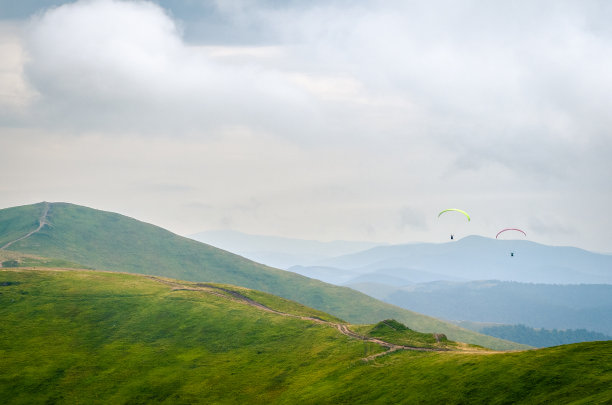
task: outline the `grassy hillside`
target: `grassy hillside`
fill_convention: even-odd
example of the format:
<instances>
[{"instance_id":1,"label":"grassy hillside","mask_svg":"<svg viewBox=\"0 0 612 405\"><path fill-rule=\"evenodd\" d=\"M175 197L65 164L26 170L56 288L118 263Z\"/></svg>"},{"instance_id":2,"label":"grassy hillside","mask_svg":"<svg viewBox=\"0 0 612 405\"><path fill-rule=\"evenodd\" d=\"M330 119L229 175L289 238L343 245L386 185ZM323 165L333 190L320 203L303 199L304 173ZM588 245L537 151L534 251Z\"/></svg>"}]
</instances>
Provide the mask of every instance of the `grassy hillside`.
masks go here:
<instances>
[{"instance_id":1,"label":"grassy hillside","mask_svg":"<svg viewBox=\"0 0 612 405\"><path fill-rule=\"evenodd\" d=\"M578 344L534 351L504 353L447 351L439 352L398 351L371 361L361 359L384 350L378 345L352 338L325 324L269 312L234 299L236 291L255 300L265 299L268 307L285 312L334 320L320 312L255 291L226 286L216 286L208 291L194 291L189 288L208 288L198 283L176 282L135 275L109 272L2 269L0 275L0 396L8 404L67 403L294 403L318 404L331 403L604 403L612 396L612 342ZM394 339L405 339L395 322L362 327L375 336L392 334Z\"/></svg>"},{"instance_id":2,"label":"grassy hillside","mask_svg":"<svg viewBox=\"0 0 612 405\"><path fill-rule=\"evenodd\" d=\"M423 333L412 330L396 320L391 319L382 321L374 325L362 325L353 327L354 331L365 336L384 340L386 342L412 347L435 348L453 349L458 347L456 342L449 341L445 335Z\"/></svg>"},{"instance_id":3,"label":"grassy hillside","mask_svg":"<svg viewBox=\"0 0 612 405\"><path fill-rule=\"evenodd\" d=\"M498 349L517 349L525 346L469 331L448 323L385 303L348 288L335 286L289 272L261 265L236 255L190 239L179 236L161 228L120 215L65 203L50 203L45 225L40 231L11 245L8 250L56 258L78 263L91 268L157 275L186 280L225 283L244 286L287 298L355 323L374 323L383 319L394 318L418 331L443 333L452 339ZM38 219L45 206L41 203L33 206L11 208L0 210L0 218L12 218L10 223L31 224L34 230L38 225ZM27 233L27 227L21 225L20 232ZM11 232L12 237L19 237L16 232ZM9 225L0 225L9 230Z\"/></svg>"},{"instance_id":4,"label":"grassy hillside","mask_svg":"<svg viewBox=\"0 0 612 405\"><path fill-rule=\"evenodd\" d=\"M0 250L0 267L8 268L19 267L34 267L57 268L64 268L83 269L87 267L80 264L66 260L49 258L39 256L30 254L5 250Z\"/></svg>"},{"instance_id":5,"label":"grassy hillside","mask_svg":"<svg viewBox=\"0 0 612 405\"><path fill-rule=\"evenodd\" d=\"M32 230L36 229L39 224L39 218L43 210L44 203L38 203L40 204L29 205L0 210L0 249L8 243L17 239L25 235Z\"/></svg>"}]
</instances>

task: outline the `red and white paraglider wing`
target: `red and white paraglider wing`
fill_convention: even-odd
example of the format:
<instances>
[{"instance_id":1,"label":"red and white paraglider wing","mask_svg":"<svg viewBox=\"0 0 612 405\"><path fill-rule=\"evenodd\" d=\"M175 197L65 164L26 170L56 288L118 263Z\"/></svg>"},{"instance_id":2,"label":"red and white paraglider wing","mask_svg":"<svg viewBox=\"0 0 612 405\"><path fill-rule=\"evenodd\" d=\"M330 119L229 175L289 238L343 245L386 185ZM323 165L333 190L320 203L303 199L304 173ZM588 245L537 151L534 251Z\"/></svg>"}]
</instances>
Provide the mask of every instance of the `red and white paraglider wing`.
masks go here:
<instances>
[{"instance_id":1,"label":"red and white paraglider wing","mask_svg":"<svg viewBox=\"0 0 612 405\"><path fill-rule=\"evenodd\" d=\"M521 233L526 237L526 233L523 230L515 228L507 228L498 232L496 236L496 240L499 236L499 235L505 232L510 231L517 231Z\"/></svg>"}]
</instances>

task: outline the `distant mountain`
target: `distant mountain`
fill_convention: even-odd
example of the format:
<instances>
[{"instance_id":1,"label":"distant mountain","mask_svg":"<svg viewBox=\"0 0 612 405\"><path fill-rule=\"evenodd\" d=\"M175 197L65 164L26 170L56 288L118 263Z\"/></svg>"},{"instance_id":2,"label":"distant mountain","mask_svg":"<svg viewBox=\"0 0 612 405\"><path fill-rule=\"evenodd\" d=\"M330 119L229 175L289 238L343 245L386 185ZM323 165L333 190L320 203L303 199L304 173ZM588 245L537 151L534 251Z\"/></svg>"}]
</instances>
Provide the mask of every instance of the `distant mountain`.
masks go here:
<instances>
[{"instance_id":1,"label":"distant mountain","mask_svg":"<svg viewBox=\"0 0 612 405\"><path fill-rule=\"evenodd\" d=\"M612 285L554 285L493 281L450 282L446 281L416 284L399 288L386 285L370 283L353 284L353 288L392 304L442 319L511 324L522 324L535 328L562 329L584 329L612 335Z\"/></svg>"},{"instance_id":2,"label":"distant mountain","mask_svg":"<svg viewBox=\"0 0 612 405\"><path fill-rule=\"evenodd\" d=\"M601 341L612 340L612 337L601 333L589 331L584 329L554 330L530 328L524 325L505 325L503 326L494 326L483 328L481 332L489 335L530 345L536 347L547 347L575 343L593 341Z\"/></svg>"},{"instance_id":3,"label":"distant mountain","mask_svg":"<svg viewBox=\"0 0 612 405\"><path fill-rule=\"evenodd\" d=\"M353 323L374 323L384 319L395 319L418 331L444 333L451 339L494 348L515 348L521 346L463 329L451 324L388 304L351 289L328 284L293 273L259 264L234 254L197 241L179 236L161 228L121 215L66 203L40 203L33 205L9 208L0 210L0 246L5 250L58 259L80 264L89 268L163 276L192 281L227 283L256 289L296 301L304 305L326 312Z\"/></svg>"},{"instance_id":4,"label":"distant mountain","mask_svg":"<svg viewBox=\"0 0 612 405\"><path fill-rule=\"evenodd\" d=\"M381 243L353 241L335 241L327 242L270 236L248 234L231 230L211 230L189 235L190 238L237 254L257 262L278 268L285 269L295 265L309 265L335 257L354 253L382 245Z\"/></svg>"},{"instance_id":5,"label":"distant mountain","mask_svg":"<svg viewBox=\"0 0 612 405\"><path fill-rule=\"evenodd\" d=\"M493 336L502 338L530 345L536 347L548 347L566 344L595 341L601 341L612 340L612 336L584 329L555 329L533 328L522 324L514 325L509 325L496 323L465 321L457 321L456 324L462 327Z\"/></svg>"},{"instance_id":6,"label":"distant mountain","mask_svg":"<svg viewBox=\"0 0 612 405\"><path fill-rule=\"evenodd\" d=\"M316 266L292 266L289 270L307 277L319 280L336 285L342 285L354 279L355 275L354 271L330 267Z\"/></svg>"},{"instance_id":7,"label":"distant mountain","mask_svg":"<svg viewBox=\"0 0 612 405\"><path fill-rule=\"evenodd\" d=\"M342 270L344 275L343 284L347 285L362 281L366 275L368 280L384 284L389 276L393 276L393 285L442 280L495 280L555 284L612 284L612 255L599 254L572 247L554 247L523 240L499 240L477 236L470 236L459 240L440 244L422 243L403 245L381 246L357 253L321 261L315 266L327 268L331 275L335 269ZM301 273L308 271L307 266L290 268ZM327 275L319 271L320 280L327 281ZM354 274L353 280L347 279L350 272Z\"/></svg>"}]
</instances>

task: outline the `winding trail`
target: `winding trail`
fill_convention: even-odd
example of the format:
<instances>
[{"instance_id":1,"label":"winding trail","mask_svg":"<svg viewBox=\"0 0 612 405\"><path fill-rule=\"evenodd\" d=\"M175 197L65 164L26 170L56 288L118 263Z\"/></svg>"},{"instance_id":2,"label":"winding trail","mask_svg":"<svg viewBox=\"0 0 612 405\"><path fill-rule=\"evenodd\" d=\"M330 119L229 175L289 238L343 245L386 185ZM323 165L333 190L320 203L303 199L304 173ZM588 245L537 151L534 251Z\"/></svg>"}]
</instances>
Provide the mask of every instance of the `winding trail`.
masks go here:
<instances>
[{"instance_id":1,"label":"winding trail","mask_svg":"<svg viewBox=\"0 0 612 405\"><path fill-rule=\"evenodd\" d=\"M363 341L377 344L389 350L382 352L363 358L362 361L370 361L378 357L400 350L406 350L428 352L440 352L449 351L449 349L441 348L428 348L398 345L362 335L350 330L347 324L337 323L323 320L319 318L292 314L287 313L275 310L264 305L235 291L205 283L198 283L193 286L187 286L179 283L153 276L145 276L148 278L157 282L171 286L173 290L178 290L201 291L238 302L272 313L283 316L301 319L332 327L336 329L341 333L351 338Z\"/></svg>"},{"instance_id":2,"label":"winding trail","mask_svg":"<svg viewBox=\"0 0 612 405\"><path fill-rule=\"evenodd\" d=\"M39 218L39 227L34 230L30 232L24 236L13 241L6 243L4 246L0 247L0 250L4 250L13 244L29 237L35 233L41 230L44 225L48 224L47 219L47 215L50 208L50 203L44 201L44 207L40 217Z\"/></svg>"}]
</instances>

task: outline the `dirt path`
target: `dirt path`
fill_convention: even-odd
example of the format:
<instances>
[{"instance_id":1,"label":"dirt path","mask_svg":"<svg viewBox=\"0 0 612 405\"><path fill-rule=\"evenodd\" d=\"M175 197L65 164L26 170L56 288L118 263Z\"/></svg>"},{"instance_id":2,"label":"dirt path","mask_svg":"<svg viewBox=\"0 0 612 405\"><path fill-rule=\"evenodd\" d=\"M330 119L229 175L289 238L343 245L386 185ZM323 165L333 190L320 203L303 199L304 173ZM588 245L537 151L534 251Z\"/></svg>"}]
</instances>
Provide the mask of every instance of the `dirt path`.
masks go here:
<instances>
[{"instance_id":1,"label":"dirt path","mask_svg":"<svg viewBox=\"0 0 612 405\"><path fill-rule=\"evenodd\" d=\"M425 348L399 345L383 341L382 340L361 335L349 329L348 324L336 323L323 320L318 318L291 314L278 311L268 307L241 294L235 291L209 284L199 283L194 286L188 286L178 283L153 276L146 276L153 280L170 286L175 290L203 291L208 293L258 308L259 309L279 315L289 317L296 318L330 326L336 329L341 333L351 338L363 341L377 344L388 349L387 351L379 353L363 358L364 361L370 361L378 357L400 350L404 350L434 352L450 351L448 349L436 348Z\"/></svg>"},{"instance_id":2,"label":"dirt path","mask_svg":"<svg viewBox=\"0 0 612 405\"><path fill-rule=\"evenodd\" d=\"M377 344L388 349L387 350L361 359L366 362L399 350L405 350L427 352L444 352L462 354L473 354L486 355L504 353L499 351L484 349L476 349L465 343L458 343L459 347L454 350L443 348L428 348L399 345L361 335L349 329L348 324L326 321L319 318L286 313L272 309L262 304L235 291L205 283L200 283L193 285L186 285L167 279L156 276L151 276L147 275L146 277L156 282L170 286L175 291L183 290L204 292L213 295L251 306L255 307L261 310L283 316L295 318L333 327L343 334L351 338L363 341ZM21 268L2 269L2 271L21 271L25 270L42 271L76 271L72 268L61 269L59 268L46 268L42 269L34 267L25 267ZM119 273L114 271L95 270L96 272L113 273ZM128 273L118 272L122 274L133 275L133 273Z\"/></svg>"},{"instance_id":3,"label":"dirt path","mask_svg":"<svg viewBox=\"0 0 612 405\"><path fill-rule=\"evenodd\" d=\"M0 248L0 250L3 250L15 243L25 239L29 237L35 233L41 230L44 225L49 223L46 221L48 212L50 207L50 203L46 202L44 202L44 207L40 217L39 218L39 227L22 237L13 241L9 242Z\"/></svg>"}]
</instances>

